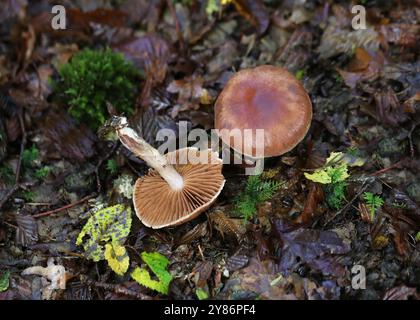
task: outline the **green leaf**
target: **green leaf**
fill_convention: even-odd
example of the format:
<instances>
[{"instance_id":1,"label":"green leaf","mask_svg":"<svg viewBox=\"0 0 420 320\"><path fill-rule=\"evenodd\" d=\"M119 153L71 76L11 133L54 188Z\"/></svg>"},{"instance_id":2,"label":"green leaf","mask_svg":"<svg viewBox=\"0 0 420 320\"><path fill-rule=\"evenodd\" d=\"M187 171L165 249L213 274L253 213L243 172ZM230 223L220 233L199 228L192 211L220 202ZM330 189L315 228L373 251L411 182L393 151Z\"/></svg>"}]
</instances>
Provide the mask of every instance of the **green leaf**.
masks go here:
<instances>
[{"instance_id":1,"label":"green leaf","mask_svg":"<svg viewBox=\"0 0 420 320\"><path fill-rule=\"evenodd\" d=\"M311 174L305 172L304 175L306 178L312 181L323 184L327 184L331 183L331 178L329 174L324 170L315 170L315 172Z\"/></svg>"},{"instance_id":2,"label":"green leaf","mask_svg":"<svg viewBox=\"0 0 420 320\"><path fill-rule=\"evenodd\" d=\"M156 276L158 279L158 281L151 278L149 271L143 268L138 267L137 266L130 276L141 285L156 291L163 294L168 294L169 285L172 280L172 275L167 271L167 267L169 264L169 260L164 256L157 252L148 253L143 251L141 254L141 258Z\"/></svg>"},{"instance_id":3,"label":"green leaf","mask_svg":"<svg viewBox=\"0 0 420 320\"><path fill-rule=\"evenodd\" d=\"M344 159L345 159L344 154L340 152L331 152L330 156L327 158L325 166L321 168L315 170L312 174L308 173L304 173L304 176L308 179L315 182L323 184L327 184L340 182L345 180L349 177L347 164Z\"/></svg>"},{"instance_id":4,"label":"green leaf","mask_svg":"<svg viewBox=\"0 0 420 320\"><path fill-rule=\"evenodd\" d=\"M112 242L105 245L105 258L108 262L108 264L113 271L117 274L121 276L127 272L129 265L129 257L126 250L124 246L121 245L116 242Z\"/></svg>"},{"instance_id":5,"label":"green leaf","mask_svg":"<svg viewBox=\"0 0 420 320\"><path fill-rule=\"evenodd\" d=\"M219 12L221 8L220 4L220 0L207 0L206 11L207 16L209 16L209 17L214 13L215 13Z\"/></svg>"},{"instance_id":6,"label":"green leaf","mask_svg":"<svg viewBox=\"0 0 420 320\"><path fill-rule=\"evenodd\" d=\"M366 202L368 208L370 212L371 220L373 221L375 217L376 212L384 203L383 199L379 196L372 194L374 193L369 192L365 192L363 195L363 198Z\"/></svg>"},{"instance_id":7,"label":"green leaf","mask_svg":"<svg viewBox=\"0 0 420 320\"><path fill-rule=\"evenodd\" d=\"M5 291L9 288L9 284L10 280L9 279L10 275L10 271L6 270L3 274L0 275L0 292L4 292Z\"/></svg>"},{"instance_id":8,"label":"green leaf","mask_svg":"<svg viewBox=\"0 0 420 320\"><path fill-rule=\"evenodd\" d=\"M114 243L123 244L130 231L132 219L131 216L131 208L123 205L117 205L105 208L98 211L91 216L78 236L76 243L78 245L83 245L86 256L96 262L104 259L104 248L103 244L111 241Z\"/></svg>"},{"instance_id":9,"label":"green leaf","mask_svg":"<svg viewBox=\"0 0 420 320\"><path fill-rule=\"evenodd\" d=\"M208 299L208 295L206 291L201 288L197 288L195 293L196 293L197 298L200 300L204 300Z\"/></svg>"},{"instance_id":10,"label":"green leaf","mask_svg":"<svg viewBox=\"0 0 420 320\"><path fill-rule=\"evenodd\" d=\"M416 241L420 241L420 230L416 235L415 239Z\"/></svg>"}]
</instances>

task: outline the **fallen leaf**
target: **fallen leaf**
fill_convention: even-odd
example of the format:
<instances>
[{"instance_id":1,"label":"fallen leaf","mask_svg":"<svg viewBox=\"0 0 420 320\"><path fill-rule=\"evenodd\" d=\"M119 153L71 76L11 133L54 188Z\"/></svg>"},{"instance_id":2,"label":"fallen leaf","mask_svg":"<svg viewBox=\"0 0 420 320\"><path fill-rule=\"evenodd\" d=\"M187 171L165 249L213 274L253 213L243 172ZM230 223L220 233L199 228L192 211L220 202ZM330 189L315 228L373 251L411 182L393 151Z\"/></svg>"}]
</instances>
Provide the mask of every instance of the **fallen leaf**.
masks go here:
<instances>
[{"instance_id":1,"label":"fallen leaf","mask_svg":"<svg viewBox=\"0 0 420 320\"><path fill-rule=\"evenodd\" d=\"M318 216L324 212L319 208L319 204L324 200L324 192L322 188L319 184L311 183L309 185L309 192L305 204L304 208L301 214L297 218L295 222L298 224L307 224L311 222Z\"/></svg>"},{"instance_id":2,"label":"fallen leaf","mask_svg":"<svg viewBox=\"0 0 420 320\"><path fill-rule=\"evenodd\" d=\"M343 241L334 231L324 231L300 227L291 224L285 220L276 218L271 220L273 233L280 241L282 247L279 265L281 271L288 274L294 270L301 262L305 263L315 271L319 271L326 275L333 275L341 277L345 275L345 267L338 261L337 256L350 252L350 246Z\"/></svg>"},{"instance_id":3,"label":"fallen leaf","mask_svg":"<svg viewBox=\"0 0 420 320\"><path fill-rule=\"evenodd\" d=\"M55 109L49 111L41 122L40 127L45 136L53 147L58 151L61 157L63 157L81 162L85 161L96 153L95 147L96 137L85 124L79 124L63 110L53 110Z\"/></svg>"},{"instance_id":4,"label":"fallen leaf","mask_svg":"<svg viewBox=\"0 0 420 320\"><path fill-rule=\"evenodd\" d=\"M114 205L116 206L109 207L99 210L92 215L87 222L79 234L76 241L76 245L83 245L87 257L96 262L104 259L104 243L109 242L115 242L121 244L123 244L130 231L132 218L131 215L131 208L123 205Z\"/></svg>"},{"instance_id":5,"label":"fallen leaf","mask_svg":"<svg viewBox=\"0 0 420 320\"><path fill-rule=\"evenodd\" d=\"M267 29L269 25L270 20L270 16L268 11L265 6L262 0L232 0L232 1L238 11L243 17L251 22L257 29L259 35L263 34Z\"/></svg>"},{"instance_id":6,"label":"fallen leaf","mask_svg":"<svg viewBox=\"0 0 420 320\"><path fill-rule=\"evenodd\" d=\"M231 272L238 270L244 267L248 264L249 260L249 259L246 255L236 254L234 255L229 257L226 262L226 268Z\"/></svg>"},{"instance_id":7,"label":"fallen leaf","mask_svg":"<svg viewBox=\"0 0 420 320\"><path fill-rule=\"evenodd\" d=\"M417 46L420 39L420 26L415 24L395 23L391 24L383 25L380 28L380 32L384 38L385 41L404 47L413 47Z\"/></svg>"},{"instance_id":8,"label":"fallen leaf","mask_svg":"<svg viewBox=\"0 0 420 320\"><path fill-rule=\"evenodd\" d=\"M420 295L417 291L415 287L408 287L404 285L400 285L391 289L386 292L383 298L383 300L410 300L408 299L412 298L415 300L420 300Z\"/></svg>"},{"instance_id":9,"label":"fallen leaf","mask_svg":"<svg viewBox=\"0 0 420 320\"><path fill-rule=\"evenodd\" d=\"M124 54L127 59L133 62L135 66L145 70L147 74L151 76L156 83L160 83L165 79L170 50L167 42L159 36L154 34L148 34L140 37L134 37L126 40L113 46L113 49Z\"/></svg>"},{"instance_id":10,"label":"fallen leaf","mask_svg":"<svg viewBox=\"0 0 420 320\"><path fill-rule=\"evenodd\" d=\"M224 235L234 236L239 243L242 241L246 232L242 219L236 219L228 218L223 211L216 209L209 213L208 217L211 223L220 234L224 237Z\"/></svg>"},{"instance_id":11,"label":"fallen leaf","mask_svg":"<svg viewBox=\"0 0 420 320\"><path fill-rule=\"evenodd\" d=\"M16 222L18 226L16 233L16 242L21 245L26 246L30 245L34 243L38 240L38 228L36 220L30 215L26 215L16 214L15 216Z\"/></svg>"}]
</instances>

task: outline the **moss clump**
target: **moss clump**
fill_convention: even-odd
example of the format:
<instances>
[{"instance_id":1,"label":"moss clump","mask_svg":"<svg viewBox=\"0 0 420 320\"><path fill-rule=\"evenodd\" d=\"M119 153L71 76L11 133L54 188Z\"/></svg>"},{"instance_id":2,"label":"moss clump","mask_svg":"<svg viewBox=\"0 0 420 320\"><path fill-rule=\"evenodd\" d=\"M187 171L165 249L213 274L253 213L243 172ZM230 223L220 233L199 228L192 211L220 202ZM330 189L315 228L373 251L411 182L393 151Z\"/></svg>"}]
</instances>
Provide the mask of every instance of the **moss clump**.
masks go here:
<instances>
[{"instance_id":1,"label":"moss clump","mask_svg":"<svg viewBox=\"0 0 420 320\"><path fill-rule=\"evenodd\" d=\"M105 122L107 115L106 101L107 101L116 107L119 112L129 115L132 113L135 90L134 81L138 73L132 64L126 61L122 54L116 53L108 48L104 50L95 50L85 49L73 56L70 62L62 66L59 70L60 80L53 83L54 91L65 99L65 101L69 106L69 113L79 121L86 123L93 129L96 129Z\"/></svg>"}]
</instances>

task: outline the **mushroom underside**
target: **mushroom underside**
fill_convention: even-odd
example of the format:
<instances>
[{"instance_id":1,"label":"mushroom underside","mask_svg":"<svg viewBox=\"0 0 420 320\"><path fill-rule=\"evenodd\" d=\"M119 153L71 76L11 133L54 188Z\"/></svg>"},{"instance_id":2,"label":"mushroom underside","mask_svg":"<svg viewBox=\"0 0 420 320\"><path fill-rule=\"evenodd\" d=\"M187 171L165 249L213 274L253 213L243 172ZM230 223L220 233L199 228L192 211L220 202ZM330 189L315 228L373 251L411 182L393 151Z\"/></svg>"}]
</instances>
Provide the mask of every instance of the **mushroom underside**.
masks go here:
<instances>
[{"instance_id":1,"label":"mushroom underside","mask_svg":"<svg viewBox=\"0 0 420 320\"><path fill-rule=\"evenodd\" d=\"M166 181L162 179L158 172L150 169L147 175L137 180L134 189L133 200L137 216L145 225L154 229L177 225L192 219L210 206L215 200L223 188L225 180L222 174L222 160L217 157L213 151L207 150L209 163L188 164L175 164L173 165L177 172L183 177L184 185L181 190L172 190ZM173 160L174 156L182 156L192 151L191 147L171 152L165 156Z\"/></svg>"}]
</instances>

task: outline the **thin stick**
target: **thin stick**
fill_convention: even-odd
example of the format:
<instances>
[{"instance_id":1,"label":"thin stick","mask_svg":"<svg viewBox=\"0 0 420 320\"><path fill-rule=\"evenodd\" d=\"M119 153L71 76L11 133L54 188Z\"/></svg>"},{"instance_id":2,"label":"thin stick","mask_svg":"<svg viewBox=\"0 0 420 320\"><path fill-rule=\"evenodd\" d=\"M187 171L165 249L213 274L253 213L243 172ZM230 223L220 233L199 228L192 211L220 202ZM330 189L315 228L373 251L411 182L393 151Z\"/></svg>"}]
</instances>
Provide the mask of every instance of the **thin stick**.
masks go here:
<instances>
[{"instance_id":1,"label":"thin stick","mask_svg":"<svg viewBox=\"0 0 420 320\"><path fill-rule=\"evenodd\" d=\"M149 296L136 291L132 290L121 285L115 284L104 283L92 280L81 274L80 279L81 282L93 287L100 288L111 291L118 294L121 294L137 298L137 299L146 300L151 300L153 299Z\"/></svg>"},{"instance_id":2,"label":"thin stick","mask_svg":"<svg viewBox=\"0 0 420 320\"><path fill-rule=\"evenodd\" d=\"M367 188L370 184L365 181L364 183L357 194L341 209L335 213L332 217L325 222L323 226L325 227L326 226L331 222L339 215L347 211L356 199L360 197L360 196Z\"/></svg>"},{"instance_id":3,"label":"thin stick","mask_svg":"<svg viewBox=\"0 0 420 320\"><path fill-rule=\"evenodd\" d=\"M26 144L27 137L23 118L23 110L21 107L19 114L18 113L19 122L22 132L22 138L20 148L20 153L18 162L17 167L15 179L15 184L12 189L8 191L4 197L0 202L0 210L3 206L16 191L22 187L19 183L20 178L21 166L24 151ZM1 212L0 215L1 217Z\"/></svg>"},{"instance_id":4,"label":"thin stick","mask_svg":"<svg viewBox=\"0 0 420 320\"><path fill-rule=\"evenodd\" d=\"M79 200L75 202L56 209L32 215L32 217L37 218L45 217L46 216L59 212L69 209L78 205L96 196L96 193L94 193Z\"/></svg>"},{"instance_id":5,"label":"thin stick","mask_svg":"<svg viewBox=\"0 0 420 320\"><path fill-rule=\"evenodd\" d=\"M377 171L369 175L370 176L375 176L384 173L397 167L405 162L405 159L404 159L395 163L390 166Z\"/></svg>"}]
</instances>

